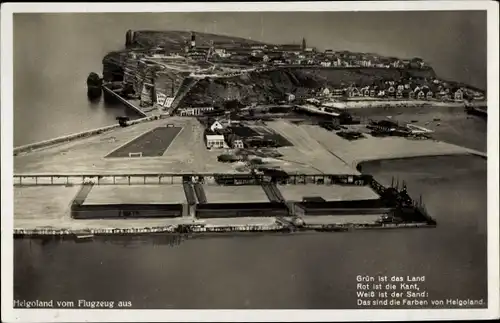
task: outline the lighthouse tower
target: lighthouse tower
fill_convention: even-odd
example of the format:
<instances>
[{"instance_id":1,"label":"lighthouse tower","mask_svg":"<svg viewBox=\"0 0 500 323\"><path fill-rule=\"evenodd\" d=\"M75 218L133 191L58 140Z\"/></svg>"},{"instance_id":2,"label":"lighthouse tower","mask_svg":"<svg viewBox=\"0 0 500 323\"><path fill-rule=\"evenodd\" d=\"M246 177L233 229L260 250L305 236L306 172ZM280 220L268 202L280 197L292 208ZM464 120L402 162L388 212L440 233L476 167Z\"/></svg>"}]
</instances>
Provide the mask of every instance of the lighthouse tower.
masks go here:
<instances>
[{"instance_id":1,"label":"lighthouse tower","mask_svg":"<svg viewBox=\"0 0 500 323\"><path fill-rule=\"evenodd\" d=\"M196 43L195 34L194 32L191 32L191 49L194 49L196 47Z\"/></svg>"}]
</instances>

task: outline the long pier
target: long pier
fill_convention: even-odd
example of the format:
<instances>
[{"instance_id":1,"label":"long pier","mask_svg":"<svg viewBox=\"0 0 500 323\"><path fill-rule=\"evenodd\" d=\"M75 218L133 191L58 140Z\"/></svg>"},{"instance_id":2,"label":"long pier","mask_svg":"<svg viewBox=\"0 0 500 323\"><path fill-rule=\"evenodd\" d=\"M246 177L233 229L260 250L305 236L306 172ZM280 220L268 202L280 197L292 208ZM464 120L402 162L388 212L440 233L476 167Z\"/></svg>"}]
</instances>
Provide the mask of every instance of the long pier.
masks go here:
<instances>
[{"instance_id":1,"label":"long pier","mask_svg":"<svg viewBox=\"0 0 500 323\"><path fill-rule=\"evenodd\" d=\"M133 110L143 117L146 117L152 115L145 112L139 107L138 107L118 94L112 90L105 84L102 84L102 89L107 93L117 99L122 103L129 108Z\"/></svg>"},{"instance_id":2,"label":"long pier","mask_svg":"<svg viewBox=\"0 0 500 323\"><path fill-rule=\"evenodd\" d=\"M220 174L208 173L154 173L102 174L95 173L81 174L41 174L29 173L23 174L19 173L14 175L14 186L21 186L44 185L77 185L91 183L98 185L136 185L143 184L147 185L170 184L181 184L185 182L191 182L194 177L200 182L207 184L216 184L217 181L231 180L233 185L257 185L268 182L271 178L279 182L296 185L321 183L326 185L331 184L364 185L369 185L373 180L372 176L355 174L351 175L339 174L289 174L282 177L257 174L227 173Z\"/></svg>"}]
</instances>

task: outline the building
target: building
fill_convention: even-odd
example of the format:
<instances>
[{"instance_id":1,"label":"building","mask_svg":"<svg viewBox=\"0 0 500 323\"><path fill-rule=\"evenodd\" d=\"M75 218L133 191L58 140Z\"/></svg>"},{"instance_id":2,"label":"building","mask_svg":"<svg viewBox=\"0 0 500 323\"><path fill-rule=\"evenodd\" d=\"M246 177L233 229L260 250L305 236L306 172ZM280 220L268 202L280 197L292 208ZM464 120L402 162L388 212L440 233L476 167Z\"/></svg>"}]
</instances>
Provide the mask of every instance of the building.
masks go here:
<instances>
[{"instance_id":1,"label":"building","mask_svg":"<svg viewBox=\"0 0 500 323\"><path fill-rule=\"evenodd\" d=\"M190 45L191 49L195 48L196 46L196 36L194 32L191 32L191 41Z\"/></svg>"},{"instance_id":2,"label":"building","mask_svg":"<svg viewBox=\"0 0 500 323\"><path fill-rule=\"evenodd\" d=\"M457 89L459 90L455 91L454 96L455 101L463 101L463 91L461 89Z\"/></svg>"},{"instance_id":3,"label":"building","mask_svg":"<svg viewBox=\"0 0 500 323\"><path fill-rule=\"evenodd\" d=\"M372 62L369 60L362 60L358 62L359 65L363 67L370 67L372 66Z\"/></svg>"},{"instance_id":4,"label":"building","mask_svg":"<svg viewBox=\"0 0 500 323\"><path fill-rule=\"evenodd\" d=\"M208 52L203 50L199 50L195 49L197 50L192 50L187 53L186 56L188 58L192 60L199 61L203 61L207 59L208 53Z\"/></svg>"},{"instance_id":5,"label":"building","mask_svg":"<svg viewBox=\"0 0 500 323\"><path fill-rule=\"evenodd\" d=\"M193 107L189 108L181 109L179 111L180 116L197 116L202 115L206 112L215 110L214 109L214 107Z\"/></svg>"},{"instance_id":6,"label":"building","mask_svg":"<svg viewBox=\"0 0 500 323\"><path fill-rule=\"evenodd\" d=\"M173 103L174 98L172 97L168 97L164 94L159 92L156 92L156 103L157 107L164 108L170 108L172 103Z\"/></svg>"},{"instance_id":7,"label":"building","mask_svg":"<svg viewBox=\"0 0 500 323\"><path fill-rule=\"evenodd\" d=\"M239 136L235 134L228 134L226 138L229 146L234 149L243 149L244 147L244 143L240 136Z\"/></svg>"},{"instance_id":8,"label":"building","mask_svg":"<svg viewBox=\"0 0 500 323\"><path fill-rule=\"evenodd\" d=\"M391 85L388 89L387 92L389 97L395 97L396 95L396 91L394 87L394 86Z\"/></svg>"},{"instance_id":9,"label":"building","mask_svg":"<svg viewBox=\"0 0 500 323\"><path fill-rule=\"evenodd\" d=\"M225 128L221 122L222 121L217 120L215 121L214 121L210 127L210 129L213 133L214 132L218 130L223 130Z\"/></svg>"},{"instance_id":10,"label":"building","mask_svg":"<svg viewBox=\"0 0 500 323\"><path fill-rule=\"evenodd\" d=\"M342 89L333 89L332 94L333 97L342 97L344 92L344 90Z\"/></svg>"},{"instance_id":11,"label":"building","mask_svg":"<svg viewBox=\"0 0 500 323\"><path fill-rule=\"evenodd\" d=\"M224 56L226 53L226 49L224 48L216 48L214 51L217 55L222 56Z\"/></svg>"},{"instance_id":12,"label":"building","mask_svg":"<svg viewBox=\"0 0 500 323\"><path fill-rule=\"evenodd\" d=\"M242 149L244 148L244 144L242 140L240 139L235 139L232 144L232 148L237 149Z\"/></svg>"},{"instance_id":13,"label":"building","mask_svg":"<svg viewBox=\"0 0 500 323\"><path fill-rule=\"evenodd\" d=\"M217 149L228 148L225 142L224 137L223 135L209 134L207 135L206 136L206 144L209 149L213 148Z\"/></svg>"},{"instance_id":14,"label":"building","mask_svg":"<svg viewBox=\"0 0 500 323\"><path fill-rule=\"evenodd\" d=\"M399 60L396 60L390 63L390 65L391 67L396 68L403 68L404 66L403 62Z\"/></svg>"},{"instance_id":15,"label":"building","mask_svg":"<svg viewBox=\"0 0 500 323\"><path fill-rule=\"evenodd\" d=\"M360 93L358 88L356 87L351 87L347 89L347 93L349 97L356 97L360 96Z\"/></svg>"},{"instance_id":16,"label":"building","mask_svg":"<svg viewBox=\"0 0 500 323\"><path fill-rule=\"evenodd\" d=\"M370 87L368 86L366 87L364 87L361 91L363 96L368 97L370 96Z\"/></svg>"}]
</instances>

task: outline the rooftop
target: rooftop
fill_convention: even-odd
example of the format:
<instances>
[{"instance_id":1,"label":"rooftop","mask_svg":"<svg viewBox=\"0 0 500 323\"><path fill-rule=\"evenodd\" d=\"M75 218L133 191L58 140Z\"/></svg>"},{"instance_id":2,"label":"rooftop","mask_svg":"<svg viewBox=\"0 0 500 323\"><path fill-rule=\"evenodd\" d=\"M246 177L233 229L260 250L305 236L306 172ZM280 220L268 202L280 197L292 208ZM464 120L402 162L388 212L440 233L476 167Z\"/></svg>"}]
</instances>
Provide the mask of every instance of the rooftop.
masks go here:
<instances>
[{"instance_id":1,"label":"rooftop","mask_svg":"<svg viewBox=\"0 0 500 323\"><path fill-rule=\"evenodd\" d=\"M277 185L285 200L296 201L302 201L304 197L320 197L327 201L351 200L372 199L376 199L380 197L368 186L352 186L330 185L325 185L308 184L304 185Z\"/></svg>"},{"instance_id":2,"label":"rooftop","mask_svg":"<svg viewBox=\"0 0 500 323\"><path fill-rule=\"evenodd\" d=\"M270 202L261 186L259 185L228 186L206 185L203 186L207 199L208 203L263 203Z\"/></svg>"},{"instance_id":3,"label":"rooftop","mask_svg":"<svg viewBox=\"0 0 500 323\"><path fill-rule=\"evenodd\" d=\"M182 184L170 184L166 185L110 185L94 186L91 190L84 202L84 205L109 204L118 204L122 203L133 204L179 204L186 203L187 201Z\"/></svg>"}]
</instances>

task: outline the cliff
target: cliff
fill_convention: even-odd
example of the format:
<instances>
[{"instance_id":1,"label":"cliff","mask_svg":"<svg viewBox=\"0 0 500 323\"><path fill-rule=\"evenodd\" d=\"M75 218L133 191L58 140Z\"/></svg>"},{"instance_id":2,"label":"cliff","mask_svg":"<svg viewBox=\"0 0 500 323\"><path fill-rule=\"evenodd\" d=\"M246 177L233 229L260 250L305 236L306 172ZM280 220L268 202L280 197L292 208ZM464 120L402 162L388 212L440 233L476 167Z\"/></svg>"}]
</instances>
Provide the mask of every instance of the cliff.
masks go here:
<instances>
[{"instance_id":1,"label":"cliff","mask_svg":"<svg viewBox=\"0 0 500 323\"><path fill-rule=\"evenodd\" d=\"M311 52L303 52L302 55L286 53L280 49L280 45L269 44L242 38L196 32L196 48L211 47L210 51L227 50L239 57L238 51L244 51L248 57L257 57L247 53L250 45L266 45L264 52L272 56L278 53L294 66L279 67L278 62L274 69L255 72L250 72L230 77L203 78L187 89L182 88L183 80L191 72L159 64L148 58L160 54L182 56L187 58L179 64L194 70L198 68L206 69L211 64L214 68L211 73L218 73L222 63L217 60L218 54L208 62L185 55L185 46L190 42L192 34L188 31L135 31L129 30L126 35L125 49L107 54L103 59L103 77L105 82L112 81L122 82L125 88L136 94L151 92L151 97L155 91L170 97L176 95L180 98L174 102L180 106L194 106L219 105L228 100L237 100L244 104L259 103L265 104L285 100L289 92L299 98L324 88L335 89L344 89L352 85L359 87L380 85L388 81L430 86L433 92L440 91L444 88L453 92L457 88L469 89L472 97L477 91L479 95L485 92L451 81L439 80L433 69L420 59L405 60L373 54L344 51L337 52L338 60L344 60L341 66L360 66L373 56L377 56L376 65L385 67L323 67L319 64L327 57L327 53ZM309 66L290 58L290 54L294 57L307 56L314 61L314 66ZM236 60L230 64L243 68L244 60ZM153 84L154 89L144 88L144 84ZM177 62L166 61L169 65L176 66ZM434 80L444 86L433 85ZM391 66L406 66L403 68L395 68ZM201 60L208 66L201 66Z\"/></svg>"},{"instance_id":2,"label":"cliff","mask_svg":"<svg viewBox=\"0 0 500 323\"><path fill-rule=\"evenodd\" d=\"M312 90L316 90L327 87L331 88L348 86L352 84L361 87L374 84L387 80L395 80L412 78L417 79L436 77L434 69L395 69L373 68L329 68L311 67L303 68L289 68L264 72L253 72L229 78L207 79L200 80L185 98L180 106L201 106L215 103L220 105L224 100L235 99L245 104L256 103L270 103L285 99L286 93L292 93L299 97L308 93Z\"/></svg>"}]
</instances>

